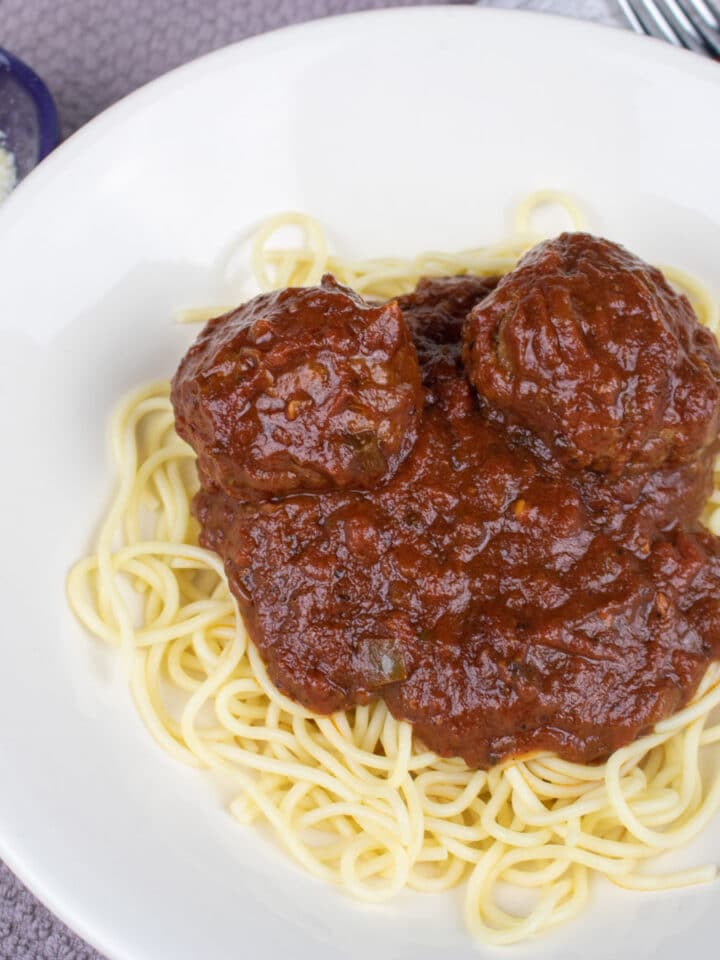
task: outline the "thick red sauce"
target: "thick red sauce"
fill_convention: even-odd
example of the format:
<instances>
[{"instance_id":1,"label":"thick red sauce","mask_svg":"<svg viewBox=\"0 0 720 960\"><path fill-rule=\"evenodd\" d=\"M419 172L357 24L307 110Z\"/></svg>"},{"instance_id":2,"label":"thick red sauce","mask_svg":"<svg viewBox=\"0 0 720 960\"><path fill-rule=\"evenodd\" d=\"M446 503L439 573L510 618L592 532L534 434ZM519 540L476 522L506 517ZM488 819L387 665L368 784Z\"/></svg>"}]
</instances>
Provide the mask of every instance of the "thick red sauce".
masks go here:
<instances>
[{"instance_id":1,"label":"thick red sauce","mask_svg":"<svg viewBox=\"0 0 720 960\"><path fill-rule=\"evenodd\" d=\"M386 307L371 306L329 280L313 290L266 295L211 323L182 362L172 387L178 430L198 451L202 487L194 502L204 544L220 554L252 637L279 689L316 712L326 713L382 696L395 716L410 721L426 746L479 767L545 748L579 762L602 759L687 703L711 660L720 658L720 541L697 527L697 517L709 492L720 412L720 351L682 298L654 270L609 242L575 233L540 246L502 281L464 277L422 281L415 292ZM301 352L285 345L301 328L309 296L315 325ZM284 419L294 399L305 401L286 434L302 454L294 459L283 444Z\"/></svg>"}]
</instances>

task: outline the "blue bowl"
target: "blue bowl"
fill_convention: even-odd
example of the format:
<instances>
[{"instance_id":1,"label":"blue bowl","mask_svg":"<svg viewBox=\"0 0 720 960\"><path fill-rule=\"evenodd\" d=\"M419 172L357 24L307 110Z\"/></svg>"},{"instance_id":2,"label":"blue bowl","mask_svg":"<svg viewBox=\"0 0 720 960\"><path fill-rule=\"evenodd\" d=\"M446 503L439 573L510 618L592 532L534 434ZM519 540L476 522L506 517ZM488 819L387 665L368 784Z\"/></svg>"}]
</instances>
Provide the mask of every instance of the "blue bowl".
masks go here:
<instances>
[{"instance_id":1,"label":"blue bowl","mask_svg":"<svg viewBox=\"0 0 720 960\"><path fill-rule=\"evenodd\" d=\"M58 114L52 98L45 85L35 73L21 61L0 47L0 130L2 134L2 146L14 155L18 182L24 177L58 144L60 137Z\"/></svg>"}]
</instances>

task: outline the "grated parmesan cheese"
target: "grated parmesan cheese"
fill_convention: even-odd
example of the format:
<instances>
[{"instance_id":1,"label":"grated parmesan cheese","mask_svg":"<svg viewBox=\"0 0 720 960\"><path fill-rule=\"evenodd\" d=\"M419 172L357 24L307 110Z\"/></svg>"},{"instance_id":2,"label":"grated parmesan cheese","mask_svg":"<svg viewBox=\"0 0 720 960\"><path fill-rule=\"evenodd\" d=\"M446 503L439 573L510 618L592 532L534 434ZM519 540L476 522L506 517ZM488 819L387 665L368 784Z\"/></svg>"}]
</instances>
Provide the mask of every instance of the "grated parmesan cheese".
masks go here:
<instances>
[{"instance_id":1,"label":"grated parmesan cheese","mask_svg":"<svg viewBox=\"0 0 720 960\"><path fill-rule=\"evenodd\" d=\"M9 195L16 182L16 174L14 156L2 146L2 134L0 131L0 203Z\"/></svg>"}]
</instances>

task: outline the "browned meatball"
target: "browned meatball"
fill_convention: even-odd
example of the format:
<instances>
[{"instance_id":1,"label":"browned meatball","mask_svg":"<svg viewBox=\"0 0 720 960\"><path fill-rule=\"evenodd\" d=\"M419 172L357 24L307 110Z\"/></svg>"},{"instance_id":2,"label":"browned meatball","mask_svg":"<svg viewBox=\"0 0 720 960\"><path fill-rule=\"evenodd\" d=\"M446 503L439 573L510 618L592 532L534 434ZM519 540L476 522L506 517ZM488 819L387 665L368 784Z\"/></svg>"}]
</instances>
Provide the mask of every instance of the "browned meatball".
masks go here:
<instances>
[{"instance_id":1,"label":"browned meatball","mask_svg":"<svg viewBox=\"0 0 720 960\"><path fill-rule=\"evenodd\" d=\"M540 438L566 466L617 474L626 468L638 471L688 459L716 441L720 419L720 351L713 335L699 324L687 299L670 288L662 274L617 244L582 233L566 234L536 246L469 315L464 330L464 361L469 375L490 414L505 423L526 427Z\"/></svg>"},{"instance_id":2,"label":"browned meatball","mask_svg":"<svg viewBox=\"0 0 720 960\"><path fill-rule=\"evenodd\" d=\"M496 276L477 276L459 275L443 277L422 277L417 284L415 290L398 298L399 303L414 339L421 359L436 351L437 345L450 345L453 349L460 346L464 320L468 313L494 289L500 278Z\"/></svg>"},{"instance_id":3,"label":"browned meatball","mask_svg":"<svg viewBox=\"0 0 720 960\"><path fill-rule=\"evenodd\" d=\"M173 381L172 396L178 433L195 448L204 482L216 485L231 495L247 496L252 491L281 495L298 491L371 486L390 478L414 444L424 399L416 353L397 302L374 306L327 275L319 287L291 288L257 297L234 311L209 322L182 361Z\"/></svg>"},{"instance_id":4,"label":"browned meatball","mask_svg":"<svg viewBox=\"0 0 720 960\"><path fill-rule=\"evenodd\" d=\"M720 539L693 529L711 480L712 446L685 463L668 463L653 471L611 474L568 469L528 434L525 443L479 405L460 358L460 331L467 312L489 292L477 278L425 280L399 302L416 343L426 389L426 403L415 444L398 471L383 484L362 489L328 489L317 495L237 497L204 482L193 503L202 545L219 553L250 634L278 689L316 712L329 713L382 696L394 717L410 721L423 744L445 756L462 756L468 764L486 767L505 759L548 749L571 761L600 760L688 702L710 662L720 658Z\"/></svg>"}]
</instances>

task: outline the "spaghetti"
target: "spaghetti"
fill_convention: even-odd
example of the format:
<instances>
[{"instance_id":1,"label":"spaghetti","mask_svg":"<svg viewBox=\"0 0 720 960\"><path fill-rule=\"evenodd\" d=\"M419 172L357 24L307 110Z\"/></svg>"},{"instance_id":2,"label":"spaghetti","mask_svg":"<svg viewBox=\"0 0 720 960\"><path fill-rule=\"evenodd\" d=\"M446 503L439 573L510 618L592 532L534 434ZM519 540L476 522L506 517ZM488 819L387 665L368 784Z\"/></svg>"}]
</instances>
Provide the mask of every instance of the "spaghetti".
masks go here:
<instances>
[{"instance_id":1,"label":"spaghetti","mask_svg":"<svg viewBox=\"0 0 720 960\"><path fill-rule=\"evenodd\" d=\"M599 873L621 887L650 890L707 882L717 874L714 865L662 876L643 871L643 862L689 841L720 808L720 775L705 783L700 771L703 750L720 740L720 723L711 723L710 713L720 702L720 665L711 666L691 704L601 765L574 764L549 755L503 763L488 771L469 769L462 761L437 757L413 737L411 726L392 717L381 699L328 717L316 716L279 693L245 631L217 556L197 545L198 528L189 510L197 485L193 450L176 436L168 384L161 381L138 390L122 404L110 427L117 474L116 493L92 555L79 562L69 574L68 595L77 617L97 638L120 647L127 661L132 693L141 716L159 744L171 755L194 766L225 771L238 786L229 810L242 824L263 819L294 858L311 873L369 901L387 900L404 888L439 892L465 882L465 919L471 934L483 943L515 943L576 916L587 902L590 875ZM538 238L529 231L534 205L563 199L552 192L531 197L518 212L519 233L501 244L451 255L429 251L410 260L380 259L348 262L330 254L322 227L304 214L282 215L267 222L256 238L252 261L261 287L316 283L325 271L369 297L388 297L412 289L421 275L506 272ZM677 270L666 273L689 294L701 320L718 333L718 309L701 286ZM531 909L512 914L498 904L496 893L503 883L535 893ZM703 518L712 531L720 534L720 472L715 471L716 486ZM275 231L289 225L302 229L306 240L300 247L273 247ZM579 211L569 208L575 226L581 226Z\"/></svg>"}]
</instances>

